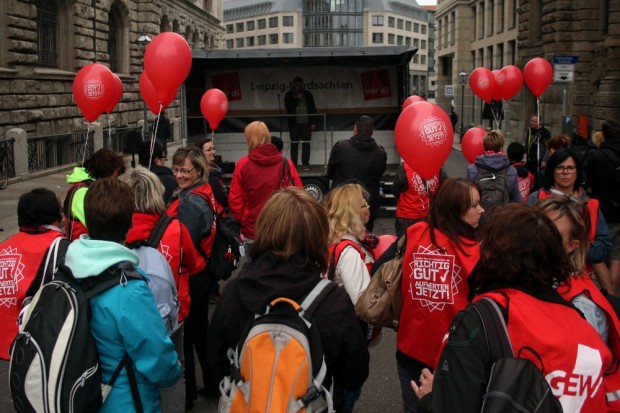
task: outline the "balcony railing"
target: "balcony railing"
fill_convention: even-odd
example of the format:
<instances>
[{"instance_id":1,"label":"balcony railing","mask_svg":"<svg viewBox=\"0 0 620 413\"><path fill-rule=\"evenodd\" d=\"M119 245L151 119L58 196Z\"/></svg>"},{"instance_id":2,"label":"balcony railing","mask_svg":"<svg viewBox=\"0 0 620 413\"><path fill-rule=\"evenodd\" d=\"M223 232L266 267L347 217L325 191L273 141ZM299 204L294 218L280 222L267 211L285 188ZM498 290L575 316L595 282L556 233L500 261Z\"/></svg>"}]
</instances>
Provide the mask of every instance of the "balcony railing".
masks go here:
<instances>
[{"instance_id":1,"label":"balcony railing","mask_svg":"<svg viewBox=\"0 0 620 413\"><path fill-rule=\"evenodd\" d=\"M29 172L33 172L74 163L80 163L94 152L93 134L92 130L87 139L87 131L81 132L34 137L28 139L28 168Z\"/></svg>"}]
</instances>

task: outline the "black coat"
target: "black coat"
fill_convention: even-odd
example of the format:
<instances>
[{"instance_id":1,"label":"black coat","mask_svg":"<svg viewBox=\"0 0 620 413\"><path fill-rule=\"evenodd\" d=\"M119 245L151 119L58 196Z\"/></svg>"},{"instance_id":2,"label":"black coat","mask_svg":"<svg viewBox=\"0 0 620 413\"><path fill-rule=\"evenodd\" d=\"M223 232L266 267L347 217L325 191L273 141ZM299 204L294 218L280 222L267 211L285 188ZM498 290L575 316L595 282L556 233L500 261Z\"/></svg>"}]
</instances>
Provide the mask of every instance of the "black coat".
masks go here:
<instances>
[{"instance_id":1,"label":"black coat","mask_svg":"<svg viewBox=\"0 0 620 413\"><path fill-rule=\"evenodd\" d=\"M620 165L620 137L616 137L618 138L606 140L601 146L600 150L594 152L587 160L584 167L584 171L586 176L586 186L589 188L591 197L599 200L601 209L605 218L608 223L620 223L620 208L612 206L612 201L610 197L613 191L613 184L615 173L615 168ZM618 162L614 163L612 159Z\"/></svg>"},{"instance_id":2,"label":"black coat","mask_svg":"<svg viewBox=\"0 0 620 413\"><path fill-rule=\"evenodd\" d=\"M387 159L387 154L384 148L378 145L372 136L356 135L349 139L341 141L335 144L331 151L329 160L327 173L332 182L332 188L348 183L360 183L369 192L370 198L371 216L377 216L381 204L380 183L386 169Z\"/></svg>"},{"instance_id":3,"label":"black coat","mask_svg":"<svg viewBox=\"0 0 620 413\"><path fill-rule=\"evenodd\" d=\"M174 190L178 187L178 184L171 169L169 167L156 165L155 163L151 163L150 170L152 172L159 178L163 185L165 190L163 198L166 205L170 199L172 195Z\"/></svg>"},{"instance_id":4,"label":"black coat","mask_svg":"<svg viewBox=\"0 0 620 413\"><path fill-rule=\"evenodd\" d=\"M280 297L287 297L299 302L311 291L320 279L319 270L313 264L303 265L303 258L296 256L292 257L287 261L271 253L254 257L251 262L245 264L238 277L230 281L223 290L219 304L215 308L209 327L208 338L208 359L215 378L219 381L230 372L230 364L226 354L228 348L235 348L244 328L256 313L263 313L267 304L274 299ZM320 333L329 378L332 374L337 383L344 388L360 388L368 377L369 367L369 355L365 340L361 332L350 298L343 288L338 287L331 290L319 304L313 315L313 320Z\"/></svg>"}]
</instances>

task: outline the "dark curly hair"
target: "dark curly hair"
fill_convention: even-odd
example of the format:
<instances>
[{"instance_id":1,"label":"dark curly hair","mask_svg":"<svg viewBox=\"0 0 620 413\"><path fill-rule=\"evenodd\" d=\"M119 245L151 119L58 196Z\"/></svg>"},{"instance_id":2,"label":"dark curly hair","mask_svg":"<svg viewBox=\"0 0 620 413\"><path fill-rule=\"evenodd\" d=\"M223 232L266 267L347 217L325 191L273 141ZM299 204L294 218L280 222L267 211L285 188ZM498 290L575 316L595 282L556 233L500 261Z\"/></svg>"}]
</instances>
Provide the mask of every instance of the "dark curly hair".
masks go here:
<instances>
[{"instance_id":1,"label":"dark curly hair","mask_svg":"<svg viewBox=\"0 0 620 413\"><path fill-rule=\"evenodd\" d=\"M62 220L62 209L59 200L55 193L48 189L44 188L36 188L20 196L17 209L18 213L18 225L21 227L36 228L43 225L49 225Z\"/></svg>"},{"instance_id":2,"label":"dark curly hair","mask_svg":"<svg viewBox=\"0 0 620 413\"><path fill-rule=\"evenodd\" d=\"M83 166L92 179L96 179L105 178L111 176L116 172L119 175L125 172L125 163L123 157L112 150L112 149L104 147L95 152L90 158L85 161Z\"/></svg>"},{"instance_id":3,"label":"dark curly hair","mask_svg":"<svg viewBox=\"0 0 620 413\"><path fill-rule=\"evenodd\" d=\"M501 287L511 287L535 290L541 287L552 287L554 283L566 281L571 273L571 264L562 244L562 238L553 222L543 212L520 204L511 203L495 210L491 220L481 230L481 257L476 269L475 282L477 288L482 289L486 286L493 285Z\"/></svg>"}]
</instances>

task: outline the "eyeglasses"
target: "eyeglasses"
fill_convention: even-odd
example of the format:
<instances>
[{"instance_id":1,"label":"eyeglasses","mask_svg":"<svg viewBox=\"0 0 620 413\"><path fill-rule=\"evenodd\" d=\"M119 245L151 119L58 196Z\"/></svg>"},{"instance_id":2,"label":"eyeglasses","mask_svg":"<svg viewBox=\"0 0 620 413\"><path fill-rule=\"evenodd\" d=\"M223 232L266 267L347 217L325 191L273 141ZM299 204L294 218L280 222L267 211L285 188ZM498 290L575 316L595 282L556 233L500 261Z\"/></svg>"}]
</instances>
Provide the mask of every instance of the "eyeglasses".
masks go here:
<instances>
[{"instance_id":1,"label":"eyeglasses","mask_svg":"<svg viewBox=\"0 0 620 413\"><path fill-rule=\"evenodd\" d=\"M561 166L561 165L555 167L555 172L559 173L572 174L576 172L576 166L571 165L567 166Z\"/></svg>"},{"instance_id":2,"label":"eyeglasses","mask_svg":"<svg viewBox=\"0 0 620 413\"><path fill-rule=\"evenodd\" d=\"M173 174L177 174L184 175L184 176L189 175L192 171L196 169L197 168L192 168L188 170L186 169L180 168L182 169L176 168L172 168Z\"/></svg>"},{"instance_id":3,"label":"eyeglasses","mask_svg":"<svg viewBox=\"0 0 620 413\"><path fill-rule=\"evenodd\" d=\"M361 205L361 207L362 209L367 208L368 208L371 206L367 203L365 203Z\"/></svg>"}]
</instances>

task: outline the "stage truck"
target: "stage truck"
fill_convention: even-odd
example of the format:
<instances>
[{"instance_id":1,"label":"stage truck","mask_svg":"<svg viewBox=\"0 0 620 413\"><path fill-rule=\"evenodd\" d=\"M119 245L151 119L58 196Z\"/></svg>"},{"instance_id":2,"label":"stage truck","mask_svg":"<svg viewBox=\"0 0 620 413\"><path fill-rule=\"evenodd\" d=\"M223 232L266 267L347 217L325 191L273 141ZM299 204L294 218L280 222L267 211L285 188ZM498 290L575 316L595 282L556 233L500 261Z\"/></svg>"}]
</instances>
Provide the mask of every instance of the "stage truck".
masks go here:
<instances>
[{"instance_id":1,"label":"stage truck","mask_svg":"<svg viewBox=\"0 0 620 413\"><path fill-rule=\"evenodd\" d=\"M375 118L375 131L373 137L387 150L388 166L384 179L387 194L400 159L395 147L393 137L394 127L403 101L410 95L409 62L418 49L407 46L392 47L369 47L309 48L201 50L193 52L192 69L185 83L186 96L187 134L190 144L204 137L213 137L226 174L225 179L230 177L236 161L247 153L247 145L243 131L246 125L255 120L261 120L267 124L272 135L281 138L284 143L283 155L288 157L290 146L288 127L288 115L284 103L285 93L291 89L294 77L302 77L306 90L313 94L318 113L312 116L311 123L318 125L312 135L309 171L298 167L305 189L320 201L329 188L329 180L326 173L330 150L337 141L351 137L355 120L364 114ZM211 131L200 110L200 100L205 91L211 88L221 89L226 95L229 103L227 115L215 131Z\"/></svg>"}]
</instances>

